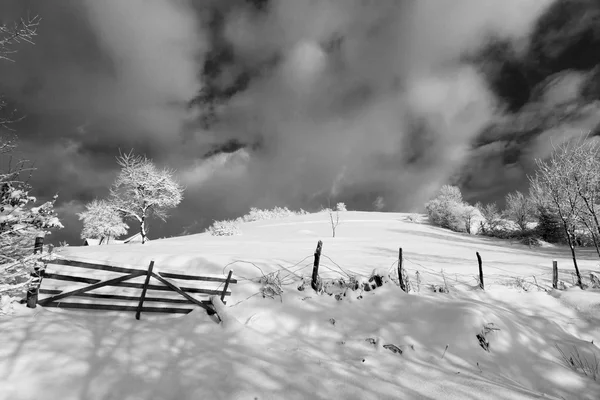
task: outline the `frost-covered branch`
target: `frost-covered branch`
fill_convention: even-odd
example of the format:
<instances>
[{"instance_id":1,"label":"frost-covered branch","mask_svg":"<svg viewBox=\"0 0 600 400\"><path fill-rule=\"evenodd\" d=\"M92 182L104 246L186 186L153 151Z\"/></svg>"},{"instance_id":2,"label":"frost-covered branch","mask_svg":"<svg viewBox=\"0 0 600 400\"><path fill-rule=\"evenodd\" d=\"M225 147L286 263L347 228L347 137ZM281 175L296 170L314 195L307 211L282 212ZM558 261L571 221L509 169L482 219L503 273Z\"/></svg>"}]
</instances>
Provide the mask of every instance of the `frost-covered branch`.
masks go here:
<instances>
[{"instance_id":1,"label":"frost-covered branch","mask_svg":"<svg viewBox=\"0 0 600 400\"><path fill-rule=\"evenodd\" d=\"M13 49L13 45L23 42L34 44L33 39L37 34L37 29L41 20L40 16L35 16L32 18L22 19L10 25L6 24L0 25L0 59L3 59L13 61L8 55L17 52Z\"/></svg>"}]
</instances>

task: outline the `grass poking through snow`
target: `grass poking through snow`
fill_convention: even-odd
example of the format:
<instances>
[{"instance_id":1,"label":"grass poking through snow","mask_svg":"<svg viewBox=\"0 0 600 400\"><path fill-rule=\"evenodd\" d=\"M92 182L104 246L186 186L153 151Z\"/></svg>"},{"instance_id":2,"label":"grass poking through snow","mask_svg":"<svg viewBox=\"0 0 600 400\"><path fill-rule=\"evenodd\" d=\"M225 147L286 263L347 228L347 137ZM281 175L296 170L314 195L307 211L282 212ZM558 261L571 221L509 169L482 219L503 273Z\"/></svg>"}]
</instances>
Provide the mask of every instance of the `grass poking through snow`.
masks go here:
<instances>
[{"instance_id":1,"label":"grass poking through snow","mask_svg":"<svg viewBox=\"0 0 600 400\"><path fill-rule=\"evenodd\" d=\"M591 378L596 382L600 377L599 373L600 369L600 361L594 353L591 358L581 355L577 347L573 346L573 349L568 356L557 344L555 346L559 352L565 365L576 372L581 373Z\"/></svg>"}]
</instances>

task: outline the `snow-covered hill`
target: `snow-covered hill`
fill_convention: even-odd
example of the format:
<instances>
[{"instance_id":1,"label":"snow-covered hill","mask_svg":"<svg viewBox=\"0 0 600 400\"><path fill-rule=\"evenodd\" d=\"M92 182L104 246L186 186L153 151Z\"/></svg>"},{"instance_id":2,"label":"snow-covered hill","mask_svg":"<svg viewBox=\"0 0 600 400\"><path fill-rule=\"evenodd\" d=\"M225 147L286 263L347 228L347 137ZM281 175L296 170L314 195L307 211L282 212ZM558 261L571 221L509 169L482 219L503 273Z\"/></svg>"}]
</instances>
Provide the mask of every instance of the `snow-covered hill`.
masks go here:
<instances>
[{"instance_id":1,"label":"snow-covered hill","mask_svg":"<svg viewBox=\"0 0 600 400\"><path fill-rule=\"evenodd\" d=\"M69 248L63 255L75 259L141 266L154 259L155 270L222 275L232 267L239 282L226 306L218 305L224 322L217 324L200 309L182 317L144 315L139 322L131 314L79 313L38 308L17 310L17 316L0 317L0 399L58 398L63 399L522 399L537 398L598 399L600 382L566 367L556 346L569 355L575 347L583 359L600 359L600 290L548 291L553 258L558 260L562 280L570 287L572 266L567 249L557 247L532 248L499 240L452 233L422 222L409 222L406 214L342 212L336 238L332 238L327 214L315 214L242 224L242 236L215 237L204 234L153 241L144 245L123 245ZM340 299L315 292L308 286L299 292L300 278L311 275L313 255L318 239L324 240L320 274L324 279L366 279L375 271L388 276L383 286L369 292L349 291ZM404 262L414 291L405 295L394 282L399 246L403 248ZM284 293L273 298L261 296L261 276L278 273ZM580 267L585 275L598 268L598 258L590 251L580 253ZM477 288L477 251L483 257L486 291ZM450 293L433 293L432 285L447 286Z\"/></svg>"}]
</instances>

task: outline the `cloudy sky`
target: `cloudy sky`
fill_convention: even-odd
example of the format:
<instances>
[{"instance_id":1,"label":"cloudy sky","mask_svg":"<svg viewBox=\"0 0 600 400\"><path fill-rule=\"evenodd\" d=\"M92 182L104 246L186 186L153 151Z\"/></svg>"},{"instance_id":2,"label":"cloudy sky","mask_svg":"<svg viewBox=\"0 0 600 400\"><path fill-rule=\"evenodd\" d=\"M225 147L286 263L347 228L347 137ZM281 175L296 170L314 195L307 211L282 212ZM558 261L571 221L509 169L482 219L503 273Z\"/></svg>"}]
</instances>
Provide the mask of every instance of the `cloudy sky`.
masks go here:
<instances>
[{"instance_id":1,"label":"cloudy sky","mask_svg":"<svg viewBox=\"0 0 600 400\"><path fill-rule=\"evenodd\" d=\"M553 1L549 0L255 0L2 0L2 22L38 13L42 19L35 45L19 44L13 62L0 62L0 89L26 118L16 125L20 155L35 162L37 169L32 179L35 195L45 200L59 193L57 208L65 228L51 239L78 243L81 226L76 215L92 199L105 197L118 171L115 158L119 151L132 149L153 159L158 165L176 168L179 181L186 185L185 200L166 223L151 222L149 238L200 232L213 220L242 215L252 206L267 207L318 208L330 199L346 202L350 209L372 210L375 199L382 196L385 211L417 211L440 185L449 182L460 184L468 200L497 200L510 190L525 188L533 157L547 155L547 126L519 139L514 136L524 128L514 124L541 107L571 99L563 88L577 90L587 74L569 74L545 83L532 107L530 91L517 107L509 101L521 93L503 95L501 88L519 88L519 81L500 85L493 81L495 65L504 72L507 54L518 61L532 52L531 38ZM587 129L597 122L579 116L571 129ZM493 45L504 45L501 58Z\"/></svg>"}]
</instances>

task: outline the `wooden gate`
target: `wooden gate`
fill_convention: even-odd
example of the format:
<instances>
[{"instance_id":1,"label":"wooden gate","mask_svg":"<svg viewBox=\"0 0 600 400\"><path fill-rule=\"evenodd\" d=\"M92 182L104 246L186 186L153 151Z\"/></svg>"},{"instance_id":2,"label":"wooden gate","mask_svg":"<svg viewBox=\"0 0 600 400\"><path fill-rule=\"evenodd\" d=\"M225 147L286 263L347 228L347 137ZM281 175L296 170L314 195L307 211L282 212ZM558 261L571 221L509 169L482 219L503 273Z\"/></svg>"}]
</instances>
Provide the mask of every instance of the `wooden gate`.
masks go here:
<instances>
[{"instance_id":1,"label":"wooden gate","mask_svg":"<svg viewBox=\"0 0 600 400\"><path fill-rule=\"evenodd\" d=\"M39 276L35 289L28 294L28 305L34 308L36 304L46 307L54 307L68 309L78 309L134 312L138 320L142 312L187 314L193 310L190 305L204 308L211 315L216 313L208 296L218 295L225 304L225 296L230 296L229 285L237 283L237 279L232 279L232 270L227 277L193 275L163 272L154 272L154 260L147 269L114 266L63 259L46 260L45 268L37 272ZM86 271L83 275L77 271Z\"/></svg>"}]
</instances>

